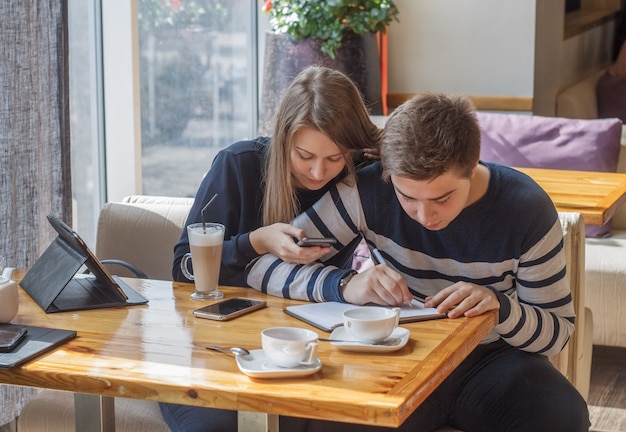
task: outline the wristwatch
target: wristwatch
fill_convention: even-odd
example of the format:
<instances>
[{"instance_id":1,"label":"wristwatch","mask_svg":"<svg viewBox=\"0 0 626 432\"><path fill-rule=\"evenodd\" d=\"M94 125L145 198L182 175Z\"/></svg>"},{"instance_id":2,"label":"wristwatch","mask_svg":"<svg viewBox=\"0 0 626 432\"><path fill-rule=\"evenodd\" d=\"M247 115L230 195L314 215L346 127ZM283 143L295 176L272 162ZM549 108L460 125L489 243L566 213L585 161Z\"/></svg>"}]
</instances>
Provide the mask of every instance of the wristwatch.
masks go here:
<instances>
[{"instance_id":1,"label":"wristwatch","mask_svg":"<svg viewBox=\"0 0 626 432\"><path fill-rule=\"evenodd\" d=\"M339 289L342 290L357 273L355 270L351 270L350 273L343 277L339 282Z\"/></svg>"}]
</instances>

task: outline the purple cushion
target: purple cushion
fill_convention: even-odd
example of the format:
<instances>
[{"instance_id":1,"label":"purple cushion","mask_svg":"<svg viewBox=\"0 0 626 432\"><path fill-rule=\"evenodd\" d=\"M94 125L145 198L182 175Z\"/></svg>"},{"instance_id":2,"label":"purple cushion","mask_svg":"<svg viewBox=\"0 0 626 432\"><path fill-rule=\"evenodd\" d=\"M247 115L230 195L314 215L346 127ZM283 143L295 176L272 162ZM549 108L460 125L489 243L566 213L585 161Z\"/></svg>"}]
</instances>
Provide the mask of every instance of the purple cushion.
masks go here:
<instances>
[{"instance_id":1,"label":"purple cushion","mask_svg":"<svg viewBox=\"0 0 626 432\"><path fill-rule=\"evenodd\" d=\"M587 120L514 114L502 114L478 112L477 117L482 131L481 159L513 166L611 172L616 172L620 148L621 121L615 118ZM586 226L587 237L604 237L610 235L611 221L600 227L594 226Z\"/></svg>"}]
</instances>

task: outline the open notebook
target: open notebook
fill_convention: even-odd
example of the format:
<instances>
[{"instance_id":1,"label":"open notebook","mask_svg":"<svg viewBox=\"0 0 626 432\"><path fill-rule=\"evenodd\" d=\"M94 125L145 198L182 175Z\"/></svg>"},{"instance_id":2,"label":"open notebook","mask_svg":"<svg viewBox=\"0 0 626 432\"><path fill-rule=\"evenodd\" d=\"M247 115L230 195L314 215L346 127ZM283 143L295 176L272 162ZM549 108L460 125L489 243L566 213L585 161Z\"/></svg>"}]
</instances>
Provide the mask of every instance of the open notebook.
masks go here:
<instances>
[{"instance_id":1,"label":"open notebook","mask_svg":"<svg viewBox=\"0 0 626 432\"><path fill-rule=\"evenodd\" d=\"M353 304L334 302L324 302L320 303L313 303L301 305L294 305L284 308L284 312L327 332L332 332L334 329L343 325L343 311L359 306ZM404 323L435 319L446 317L446 314L441 314L434 308L425 308L422 302L417 300L413 300L410 305L405 305L401 308L400 323Z\"/></svg>"},{"instance_id":2,"label":"open notebook","mask_svg":"<svg viewBox=\"0 0 626 432\"><path fill-rule=\"evenodd\" d=\"M110 275L79 235L58 218L49 215L48 220L59 235L29 270L20 283L22 287L37 303L46 313L145 304L148 300L135 291L118 277ZM92 275L88 277L75 274L84 265L91 271Z\"/></svg>"}]
</instances>

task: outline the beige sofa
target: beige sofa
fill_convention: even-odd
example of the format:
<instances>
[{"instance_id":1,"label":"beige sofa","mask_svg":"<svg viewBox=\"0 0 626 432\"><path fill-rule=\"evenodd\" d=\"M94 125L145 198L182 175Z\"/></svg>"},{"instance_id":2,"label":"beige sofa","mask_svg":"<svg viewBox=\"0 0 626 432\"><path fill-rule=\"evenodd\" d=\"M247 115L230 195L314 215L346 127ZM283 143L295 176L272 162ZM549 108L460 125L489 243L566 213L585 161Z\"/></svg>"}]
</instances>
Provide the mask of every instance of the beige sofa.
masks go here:
<instances>
[{"instance_id":1,"label":"beige sofa","mask_svg":"<svg viewBox=\"0 0 626 432\"><path fill-rule=\"evenodd\" d=\"M607 238L586 238L586 274L587 284L586 305L592 309L594 316L593 344L600 345L626 347L626 284L626 206L622 206L613 218L611 236ZM626 129L623 129L618 167L618 172L626 173Z\"/></svg>"},{"instance_id":2,"label":"beige sofa","mask_svg":"<svg viewBox=\"0 0 626 432\"><path fill-rule=\"evenodd\" d=\"M586 238L586 305L592 310L594 319L593 344L626 347L626 326L623 325L626 319L626 248L626 206L623 206L614 217L611 236L607 238ZM561 93L557 98L557 116L571 118L590 119L597 118L596 94L595 90L597 81L605 70L599 70ZM626 173L626 127L623 126L618 166L618 172Z\"/></svg>"}]
</instances>

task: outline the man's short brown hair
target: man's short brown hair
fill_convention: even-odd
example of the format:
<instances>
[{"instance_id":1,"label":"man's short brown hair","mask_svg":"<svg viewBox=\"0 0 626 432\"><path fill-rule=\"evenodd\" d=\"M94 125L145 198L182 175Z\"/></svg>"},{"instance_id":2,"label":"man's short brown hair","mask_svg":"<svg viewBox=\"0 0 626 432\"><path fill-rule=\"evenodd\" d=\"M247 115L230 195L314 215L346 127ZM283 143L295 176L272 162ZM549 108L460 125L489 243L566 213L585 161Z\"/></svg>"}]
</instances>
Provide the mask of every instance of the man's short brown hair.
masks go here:
<instances>
[{"instance_id":1,"label":"man's short brown hair","mask_svg":"<svg viewBox=\"0 0 626 432\"><path fill-rule=\"evenodd\" d=\"M459 170L460 175L468 177L479 160L481 135L473 104L465 97L426 93L414 97L404 103L395 110L387 121L383 134L381 153L384 180L388 181L391 175L402 176L417 180L431 180L452 169Z\"/></svg>"}]
</instances>

